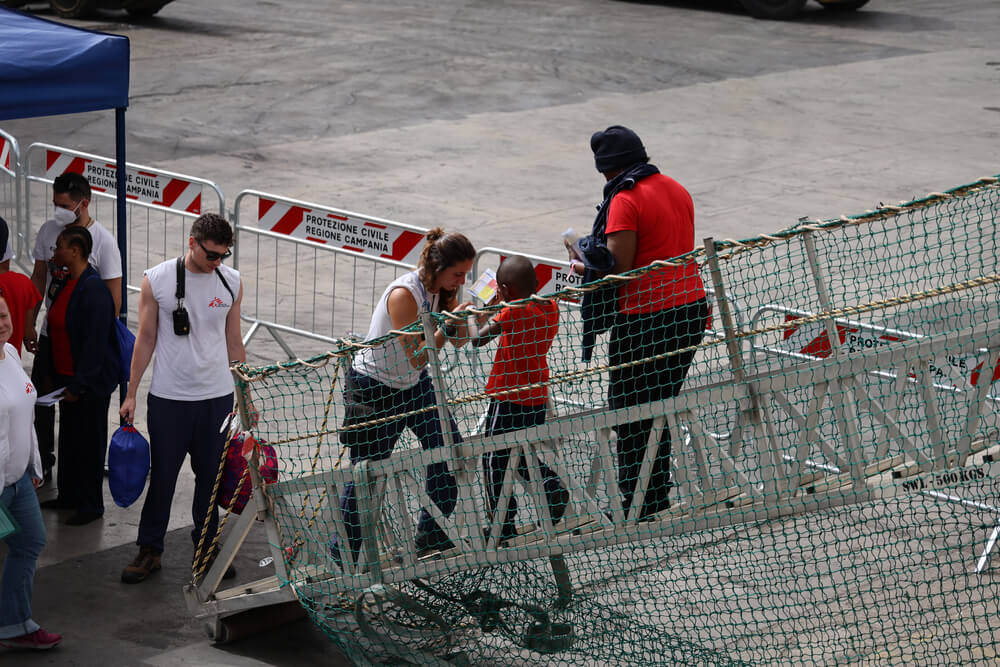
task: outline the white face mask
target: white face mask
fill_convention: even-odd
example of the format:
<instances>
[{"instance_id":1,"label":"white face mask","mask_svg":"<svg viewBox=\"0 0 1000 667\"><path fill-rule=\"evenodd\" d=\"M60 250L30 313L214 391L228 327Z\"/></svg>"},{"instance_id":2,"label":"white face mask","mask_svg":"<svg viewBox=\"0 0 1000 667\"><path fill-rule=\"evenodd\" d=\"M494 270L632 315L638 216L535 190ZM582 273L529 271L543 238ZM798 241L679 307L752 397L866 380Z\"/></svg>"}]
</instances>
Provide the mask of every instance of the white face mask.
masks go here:
<instances>
[{"instance_id":1,"label":"white face mask","mask_svg":"<svg viewBox=\"0 0 1000 667\"><path fill-rule=\"evenodd\" d=\"M59 225L64 227L74 223L77 219L77 211L80 207L80 203L77 207L71 210L63 208L56 207L53 213L53 218Z\"/></svg>"}]
</instances>

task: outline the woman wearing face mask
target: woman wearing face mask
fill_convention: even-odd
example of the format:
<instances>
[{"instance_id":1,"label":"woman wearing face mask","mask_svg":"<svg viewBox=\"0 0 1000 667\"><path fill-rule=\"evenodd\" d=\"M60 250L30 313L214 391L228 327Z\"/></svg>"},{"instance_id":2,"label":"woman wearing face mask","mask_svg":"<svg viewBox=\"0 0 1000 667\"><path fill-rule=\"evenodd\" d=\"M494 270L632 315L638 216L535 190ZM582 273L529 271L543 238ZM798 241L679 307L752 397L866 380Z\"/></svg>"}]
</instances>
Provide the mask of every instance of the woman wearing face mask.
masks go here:
<instances>
[{"instance_id":1,"label":"woman wearing face mask","mask_svg":"<svg viewBox=\"0 0 1000 667\"><path fill-rule=\"evenodd\" d=\"M444 439L437 411L423 409L434 405L435 399L431 380L426 369L427 357L422 334L411 334L391 339L384 344L365 349L356 356L345 383L346 418L345 427L399 414L418 412L379 425L341 431L341 442L349 446L352 464L364 460L381 460L390 456L396 443L406 427L414 433L424 450L444 446ZM476 250L465 236L435 228L429 232L417 269L393 281L383 294L373 314L366 340L374 340L417 321L426 312L464 310L469 304L458 304L457 294L473 264ZM457 497L455 480L444 462L427 466L426 488L428 495L446 517L454 510ZM426 509L422 509L417 527L416 546L418 553L451 548L451 542ZM342 499L342 509L352 552L357 555L361 541L354 487L348 484ZM457 347L467 342L464 325L438 328L434 335L434 347L440 349L449 341ZM449 418L454 443L461 440L456 424Z\"/></svg>"},{"instance_id":2,"label":"woman wearing face mask","mask_svg":"<svg viewBox=\"0 0 1000 667\"><path fill-rule=\"evenodd\" d=\"M45 631L33 620L31 606L33 582L37 559L45 545L46 533L35 490L41 480L42 468L33 426L33 407L38 394L23 370L15 348L7 342L12 331L10 313L6 301L0 296L0 489L0 502L17 523L19 530L3 538L8 548L0 579L0 648L49 649L61 642L59 635Z\"/></svg>"},{"instance_id":3,"label":"woman wearing face mask","mask_svg":"<svg viewBox=\"0 0 1000 667\"><path fill-rule=\"evenodd\" d=\"M67 508L77 510L64 522L68 525L85 525L103 516L103 468L108 440L107 417L111 394L117 385L120 374L117 338L113 328L115 316L112 299L105 285L87 261L93 244L89 232L83 228L72 226L64 229L58 237L54 257L58 264L67 267L68 273L64 281L53 283L48 320L56 382L64 391L60 407L58 497L43 504L47 508Z\"/></svg>"}]
</instances>

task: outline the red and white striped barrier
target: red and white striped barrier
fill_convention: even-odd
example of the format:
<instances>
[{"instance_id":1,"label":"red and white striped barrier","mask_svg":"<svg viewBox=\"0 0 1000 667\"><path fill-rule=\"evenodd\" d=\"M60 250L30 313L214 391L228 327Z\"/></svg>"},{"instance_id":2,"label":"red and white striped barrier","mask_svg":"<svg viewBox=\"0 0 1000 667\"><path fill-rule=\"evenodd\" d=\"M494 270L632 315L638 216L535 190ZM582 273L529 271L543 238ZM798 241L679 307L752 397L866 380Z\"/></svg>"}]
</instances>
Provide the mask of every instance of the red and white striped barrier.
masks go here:
<instances>
[{"instance_id":1,"label":"red and white striped barrier","mask_svg":"<svg viewBox=\"0 0 1000 667\"><path fill-rule=\"evenodd\" d=\"M979 355L948 355L929 365L936 384L964 388L978 385L983 363ZM903 332L883 333L874 329L837 323L836 328L842 352L848 355L887 346L895 342L919 338L917 334L907 335ZM804 326L794 326L784 330L782 344L785 349L818 358L830 357L832 349L825 325L821 323L811 323ZM991 382L996 382L1000 377L1000 362L994 370ZM785 322L799 320L799 315L785 314Z\"/></svg>"},{"instance_id":2,"label":"red and white striped barrier","mask_svg":"<svg viewBox=\"0 0 1000 667\"><path fill-rule=\"evenodd\" d=\"M538 281L537 294L547 294L557 292L569 287L579 287L583 278L570 270L568 263L553 263L542 261L534 261L535 274Z\"/></svg>"},{"instance_id":3,"label":"red and white striped barrier","mask_svg":"<svg viewBox=\"0 0 1000 667\"><path fill-rule=\"evenodd\" d=\"M570 271L569 263L533 255L520 253L508 250L490 247L478 250L473 270L474 276L478 276L482 271L488 268L497 268L506 256L521 254L530 261L534 267L538 283L537 294L541 295L554 293L569 287L576 287L582 284L581 276ZM565 299L569 301L577 301L577 299Z\"/></svg>"},{"instance_id":4,"label":"red and white striped barrier","mask_svg":"<svg viewBox=\"0 0 1000 667\"><path fill-rule=\"evenodd\" d=\"M13 143L0 134L0 169L12 176L16 176L14 169L16 166L13 159Z\"/></svg>"},{"instance_id":5,"label":"red and white striped barrier","mask_svg":"<svg viewBox=\"0 0 1000 667\"><path fill-rule=\"evenodd\" d=\"M378 219L369 218L334 209L304 206L288 201L259 196L257 222L259 228L320 244L334 247L368 256L392 260L416 266L423 247L424 230Z\"/></svg>"},{"instance_id":6,"label":"red and white striped barrier","mask_svg":"<svg viewBox=\"0 0 1000 667\"><path fill-rule=\"evenodd\" d=\"M202 212L202 191L203 185L171 174L161 173L144 168L128 166L126 177L126 195L128 199L197 215ZM80 173L88 179L92 190L114 196L117 192L116 165L103 159L70 152L47 149L45 155L45 178L51 180L68 171Z\"/></svg>"}]
</instances>

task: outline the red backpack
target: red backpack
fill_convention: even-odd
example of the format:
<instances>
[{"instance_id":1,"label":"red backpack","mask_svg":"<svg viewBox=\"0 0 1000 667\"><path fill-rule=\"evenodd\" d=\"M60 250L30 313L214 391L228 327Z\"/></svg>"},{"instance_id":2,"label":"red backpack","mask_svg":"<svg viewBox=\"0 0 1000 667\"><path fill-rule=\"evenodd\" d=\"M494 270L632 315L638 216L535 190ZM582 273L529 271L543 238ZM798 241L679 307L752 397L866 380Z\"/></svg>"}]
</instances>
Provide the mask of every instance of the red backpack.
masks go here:
<instances>
[{"instance_id":1,"label":"red backpack","mask_svg":"<svg viewBox=\"0 0 1000 667\"><path fill-rule=\"evenodd\" d=\"M260 464L259 472L265 484L275 483L278 478L278 466L275 448L265 442L260 442L251 435L244 432L238 432L227 445L218 501L219 508L228 509L237 514L241 514L252 494L252 480L248 470L248 460L253 451L257 451ZM230 502L234 503L230 509Z\"/></svg>"}]
</instances>

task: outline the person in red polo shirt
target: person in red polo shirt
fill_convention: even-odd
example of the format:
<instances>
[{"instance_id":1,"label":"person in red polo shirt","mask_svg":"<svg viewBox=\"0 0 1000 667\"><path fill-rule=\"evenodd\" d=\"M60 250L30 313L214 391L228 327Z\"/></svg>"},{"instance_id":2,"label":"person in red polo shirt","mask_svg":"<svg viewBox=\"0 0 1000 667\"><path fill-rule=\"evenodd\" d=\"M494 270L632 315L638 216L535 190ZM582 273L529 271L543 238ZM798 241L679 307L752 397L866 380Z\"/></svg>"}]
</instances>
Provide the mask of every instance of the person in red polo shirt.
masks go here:
<instances>
[{"instance_id":1,"label":"person in red polo shirt","mask_svg":"<svg viewBox=\"0 0 1000 667\"><path fill-rule=\"evenodd\" d=\"M534 300L502 308L487 326L473 334L473 344L478 347L499 335L499 342L485 392L491 397L486 420L486 435L494 435L544 424L546 416L549 372L547 355L558 330L558 306L554 300ZM498 292L503 301L515 301L527 298L537 291L537 279L531 262L522 256L509 256L501 263L497 274ZM488 506L491 516L495 511L510 462L511 449L502 449L483 455L483 462L486 479ZM554 523L562 518L569 500L569 494L554 471L539 460L538 465L551 517ZM501 530L501 541L517 534L515 522L517 503L511 496ZM530 481L529 465L524 456L520 456L516 469L522 479Z\"/></svg>"},{"instance_id":2,"label":"person in red polo shirt","mask_svg":"<svg viewBox=\"0 0 1000 667\"><path fill-rule=\"evenodd\" d=\"M15 348L20 357L22 350L22 343L26 332L31 333L31 339L34 340L34 309L42 300L41 295L28 276L9 270L9 260L0 262L0 294L6 301L10 310L12 330L9 341ZM0 215L0 249L9 248L9 228L5 219Z\"/></svg>"},{"instance_id":3,"label":"person in red polo shirt","mask_svg":"<svg viewBox=\"0 0 1000 667\"><path fill-rule=\"evenodd\" d=\"M694 247L694 209L691 196L680 184L651 165L641 140L631 129L616 125L592 134L591 145L597 170L605 176L604 198L591 235L579 242L583 265L575 264L573 270L585 269L584 283L610 273L620 274L690 252ZM699 344L708 319L708 306L697 263L692 260L681 264L649 270L617 287L616 302L610 315L608 406L617 409L677 396L695 352L670 353ZM653 421L649 419L616 425L619 484L625 511L629 512ZM665 426L660 437L650 477L638 519L647 518L669 507L668 495L671 485L669 428Z\"/></svg>"},{"instance_id":4,"label":"person in red polo shirt","mask_svg":"<svg viewBox=\"0 0 1000 667\"><path fill-rule=\"evenodd\" d=\"M12 271L4 270L0 264L0 294L7 302L12 316L12 333L9 341L20 355L22 351L22 342L27 331L34 331L33 321L34 309L42 300L41 295L28 276Z\"/></svg>"}]
</instances>

